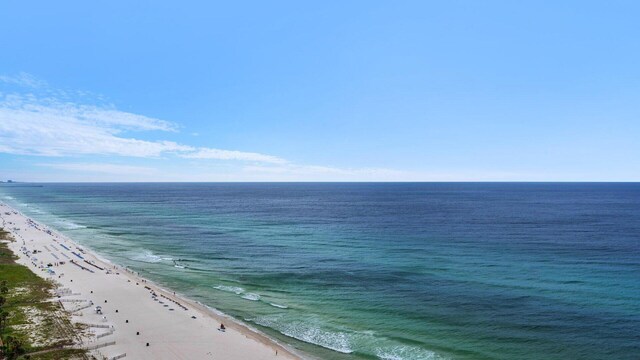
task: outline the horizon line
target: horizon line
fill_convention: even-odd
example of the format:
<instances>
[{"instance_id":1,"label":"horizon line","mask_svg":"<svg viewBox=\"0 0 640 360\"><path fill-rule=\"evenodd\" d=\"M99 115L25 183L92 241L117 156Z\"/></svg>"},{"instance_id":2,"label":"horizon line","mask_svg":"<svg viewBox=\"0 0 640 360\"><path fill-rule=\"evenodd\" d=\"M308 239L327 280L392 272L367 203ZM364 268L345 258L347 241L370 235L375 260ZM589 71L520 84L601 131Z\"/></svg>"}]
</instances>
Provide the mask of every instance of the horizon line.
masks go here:
<instances>
[{"instance_id":1,"label":"horizon line","mask_svg":"<svg viewBox=\"0 0 640 360\"><path fill-rule=\"evenodd\" d=\"M17 184L110 184L211 184L215 183L222 184L239 184L243 183L247 184L270 183L295 184L298 183L340 183L344 184L351 183L416 183L414 184L423 183L518 183L640 183L640 180L625 180L609 181L587 180L508 180L502 181L462 180L440 181L401 181L403 180L395 181L12 181L11 182L5 181L0 181L0 184L6 185Z\"/></svg>"}]
</instances>

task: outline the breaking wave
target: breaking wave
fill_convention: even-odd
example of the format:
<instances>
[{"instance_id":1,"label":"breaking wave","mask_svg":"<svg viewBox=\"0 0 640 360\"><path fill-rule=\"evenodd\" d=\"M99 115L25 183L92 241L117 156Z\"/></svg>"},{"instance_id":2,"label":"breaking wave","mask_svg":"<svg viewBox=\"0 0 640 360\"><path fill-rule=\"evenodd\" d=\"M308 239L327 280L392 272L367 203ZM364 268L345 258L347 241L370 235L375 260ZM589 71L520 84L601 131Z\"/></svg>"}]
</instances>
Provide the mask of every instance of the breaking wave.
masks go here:
<instances>
[{"instance_id":1,"label":"breaking wave","mask_svg":"<svg viewBox=\"0 0 640 360\"><path fill-rule=\"evenodd\" d=\"M403 345L395 345L397 346L379 347L375 349L375 353L378 358L382 360L439 360L444 359L431 351L411 346Z\"/></svg>"},{"instance_id":2,"label":"breaking wave","mask_svg":"<svg viewBox=\"0 0 640 360\"><path fill-rule=\"evenodd\" d=\"M318 326L314 326L312 323L299 321L293 322L288 322L280 321L280 317L265 316L250 320L257 324L274 329L287 336L294 338L298 340L316 345L335 351L342 353L349 354L353 352L348 334L344 332L334 332L322 329Z\"/></svg>"},{"instance_id":3,"label":"breaking wave","mask_svg":"<svg viewBox=\"0 0 640 360\"><path fill-rule=\"evenodd\" d=\"M234 293L238 295L244 293L245 290L244 289L240 287L229 286L221 285L217 285L219 286L214 286L213 288L221 291L230 292Z\"/></svg>"},{"instance_id":4,"label":"breaking wave","mask_svg":"<svg viewBox=\"0 0 640 360\"><path fill-rule=\"evenodd\" d=\"M288 308L288 306L275 303L269 303L269 305L270 305L277 308L286 309Z\"/></svg>"},{"instance_id":5,"label":"breaking wave","mask_svg":"<svg viewBox=\"0 0 640 360\"><path fill-rule=\"evenodd\" d=\"M375 332L370 330L364 330L358 331L341 327L335 327L318 318L312 316L304 319L295 319L283 314L261 316L254 319L244 319L259 325L270 328L292 338L338 352L348 354L356 352L383 360L443 360L447 359L434 352L418 346L404 344L383 336L377 336Z\"/></svg>"},{"instance_id":6,"label":"breaking wave","mask_svg":"<svg viewBox=\"0 0 640 360\"><path fill-rule=\"evenodd\" d=\"M242 298L247 300L256 301L260 300L260 295L253 293L245 293L242 297Z\"/></svg>"},{"instance_id":7,"label":"breaking wave","mask_svg":"<svg viewBox=\"0 0 640 360\"><path fill-rule=\"evenodd\" d=\"M170 261L173 259L170 257L162 257L158 255L154 254L151 251L145 250L141 252L136 254L129 258L132 260L148 263L157 263L163 261Z\"/></svg>"},{"instance_id":8,"label":"breaking wave","mask_svg":"<svg viewBox=\"0 0 640 360\"><path fill-rule=\"evenodd\" d=\"M88 227L83 225L82 225L66 220L59 220L61 221L56 221L55 224L61 227L66 230L70 230L83 229Z\"/></svg>"}]
</instances>

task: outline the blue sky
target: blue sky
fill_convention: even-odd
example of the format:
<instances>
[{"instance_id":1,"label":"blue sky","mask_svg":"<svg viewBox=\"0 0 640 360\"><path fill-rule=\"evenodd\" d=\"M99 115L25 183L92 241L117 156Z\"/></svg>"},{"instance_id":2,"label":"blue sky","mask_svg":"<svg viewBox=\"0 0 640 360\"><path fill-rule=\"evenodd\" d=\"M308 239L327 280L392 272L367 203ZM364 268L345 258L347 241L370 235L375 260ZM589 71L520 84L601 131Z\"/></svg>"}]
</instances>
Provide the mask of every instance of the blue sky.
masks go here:
<instances>
[{"instance_id":1,"label":"blue sky","mask_svg":"<svg viewBox=\"0 0 640 360\"><path fill-rule=\"evenodd\" d=\"M0 3L0 177L26 181L640 181L640 3L636 1L425 1L243 2L17 1Z\"/></svg>"}]
</instances>

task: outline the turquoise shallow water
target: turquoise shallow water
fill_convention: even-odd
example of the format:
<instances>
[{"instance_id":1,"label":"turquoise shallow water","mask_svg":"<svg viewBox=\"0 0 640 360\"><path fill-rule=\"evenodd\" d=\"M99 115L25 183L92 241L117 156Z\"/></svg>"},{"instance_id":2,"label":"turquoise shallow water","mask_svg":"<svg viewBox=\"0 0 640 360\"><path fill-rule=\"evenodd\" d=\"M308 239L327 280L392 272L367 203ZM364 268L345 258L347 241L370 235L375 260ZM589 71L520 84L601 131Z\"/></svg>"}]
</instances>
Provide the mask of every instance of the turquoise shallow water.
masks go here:
<instances>
[{"instance_id":1,"label":"turquoise shallow water","mask_svg":"<svg viewBox=\"0 0 640 360\"><path fill-rule=\"evenodd\" d=\"M637 359L640 351L640 184L438 184L82 184L0 185L0 199L101 253L103 257L137 270L161 284L243 320L277 338L318 357L330 359Z\"/></svg>"}]
</instances>

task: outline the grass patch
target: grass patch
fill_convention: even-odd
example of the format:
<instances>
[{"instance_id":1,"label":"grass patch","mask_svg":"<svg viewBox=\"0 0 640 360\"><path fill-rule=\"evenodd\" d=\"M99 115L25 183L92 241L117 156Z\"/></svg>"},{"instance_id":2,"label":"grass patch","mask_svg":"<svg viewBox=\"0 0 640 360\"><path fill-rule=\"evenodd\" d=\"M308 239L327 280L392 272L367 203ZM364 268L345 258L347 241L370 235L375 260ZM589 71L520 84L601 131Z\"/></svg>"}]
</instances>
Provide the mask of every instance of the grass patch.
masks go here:
<instances>
[{"instance_id":1,"label":"grass patch","mask_svg":"<svg viewBox=\"0 0 640 360\"><path fill-rule=\"evenodd\" d=\"M30 360L48 360L71 359L86 359L86 351L77 349L62 349L60 350L54 350L37 354L28 355Z\"/></svg>"},{"instance_id":2,"label":"grass patch","mask_svg":"<svg viewBox=\"0 0 640 360\"><path fill-rule=\"evenodd\" d=\"M12 252L7 250L6 248L6 244L3 244L3 247L8 251L4 251L0 250L0 264L9 264L14 263L16 257L15 256ZM13 241L13 239L10 234L2 228L0 228L0 241Z\"/></svg>"},{"instance_id":3,"label":"grass patch","mask_svg":"<svg viewBox=\"0 0 640 360\"><path fill-rule=\"evenodd\" d=\"M77 336L77 330L70 321L69 316L62 308L59 303L48 301L53 297L52 291L55 287L53 283L38 276L28 268L15 262L16 258L7 246L8 233L0 229L0 242L0 283L5 284L8 291L4 294L0 294L6 299L0 310L7 314L4 328L0 328L2 341L6 345L10 338L17 339L25 350L25 354L17 359L85 359L86 351L78 349L62 349L63 346L73 345Z\"/></svg>"},{"instance_id":4,"label":"grass patch","mask_svg":"<svg viewBox=\"0 0 640 360\"><path fill-rule=\"evenodd\" d=\"M10 233L4 230L4 228L0 228L0 240L12 240Z\"/></svg>"}]
</instances>

